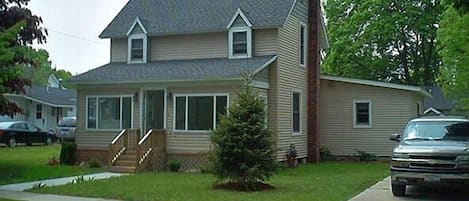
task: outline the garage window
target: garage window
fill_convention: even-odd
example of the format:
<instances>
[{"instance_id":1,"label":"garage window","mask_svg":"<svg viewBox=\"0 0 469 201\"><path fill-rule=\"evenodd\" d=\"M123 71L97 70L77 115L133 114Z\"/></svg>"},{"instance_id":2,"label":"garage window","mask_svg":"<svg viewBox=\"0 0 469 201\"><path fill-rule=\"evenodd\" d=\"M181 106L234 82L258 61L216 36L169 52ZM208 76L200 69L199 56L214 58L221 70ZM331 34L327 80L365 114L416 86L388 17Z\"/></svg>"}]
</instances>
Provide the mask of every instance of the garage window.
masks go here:
<instances>
[{"instance_id":1,"label":"garage window","mask_svg":"<svg viewBox=\"0 0 469 201\"><path fill-rule=\"evenodd\" d=\"M371 101L366 100L364 101L354 101L353 110L353 114L354 128L371 128L372 126L372 106Z\"/></svg>"}]
</instances>

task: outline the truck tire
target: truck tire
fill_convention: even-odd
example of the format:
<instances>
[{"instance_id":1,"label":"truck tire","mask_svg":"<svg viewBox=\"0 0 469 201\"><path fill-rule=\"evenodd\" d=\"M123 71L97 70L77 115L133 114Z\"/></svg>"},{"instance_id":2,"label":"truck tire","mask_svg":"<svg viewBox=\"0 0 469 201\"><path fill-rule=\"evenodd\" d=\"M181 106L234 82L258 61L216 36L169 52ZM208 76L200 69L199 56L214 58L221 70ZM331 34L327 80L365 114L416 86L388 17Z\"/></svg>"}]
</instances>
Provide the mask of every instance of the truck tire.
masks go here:
<instances>
[{"instance_id":1,"label":"truck tire","mask_svg":"<svg viewBox=\"0 0 469 201\"><path fill-rule=\"evenodd\" d=\"M406 192L406 185L398 184L392 184L391 186L392 194L397 197L400 197L405 196Z\"/></svg>"}]
</instances>

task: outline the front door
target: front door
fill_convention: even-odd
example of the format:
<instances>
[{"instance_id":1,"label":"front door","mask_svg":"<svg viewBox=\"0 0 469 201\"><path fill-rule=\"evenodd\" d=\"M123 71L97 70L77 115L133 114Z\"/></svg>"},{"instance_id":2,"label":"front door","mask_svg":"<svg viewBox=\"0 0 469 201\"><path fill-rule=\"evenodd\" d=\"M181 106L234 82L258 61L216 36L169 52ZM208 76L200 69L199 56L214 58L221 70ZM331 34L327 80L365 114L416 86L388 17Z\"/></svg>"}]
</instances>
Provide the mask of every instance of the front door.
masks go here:
<instances>
[{"instance_id":1,"label":"front door","mask_svg":"<svg viewBox=\"0 0 469 201\"><path fill-rule=\"evenodd\" d=\"M165 91L163 90L152 90L150 91L145 91L144 96L145 94L144 109L144 131L146 132L151 129L162 129L164 128L165 110Z\"/></svg>"},{"instance_id":2,"label":"front door","mask_svg":"<svg viewBox=\"0 0 469 201\"><path fill-rule=\"evenodd\" d=\"M45 129L45 116L46 114L44 110L44 105L37 103L35 106L35 112L34 117L35 121L34 122L35 126L36 126L41 129Z\"/></svg>"}]
</instances>

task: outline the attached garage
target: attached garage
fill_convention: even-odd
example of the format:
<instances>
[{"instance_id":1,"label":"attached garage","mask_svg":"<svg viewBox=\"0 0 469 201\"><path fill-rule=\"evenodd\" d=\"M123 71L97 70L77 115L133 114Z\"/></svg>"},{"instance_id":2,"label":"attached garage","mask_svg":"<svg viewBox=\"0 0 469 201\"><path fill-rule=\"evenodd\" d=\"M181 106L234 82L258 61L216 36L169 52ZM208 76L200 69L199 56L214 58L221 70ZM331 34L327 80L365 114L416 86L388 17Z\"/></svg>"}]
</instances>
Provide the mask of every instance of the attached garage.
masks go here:
<instances>
[{"instance_id":1,"label":"attached garage","mask_svg":"<svg viewBox=\"0 0 469 201\"><path fill-rule=\"evenodd\" d=\"M427 91L420 87L395 84L373 81L330 76L321 76L320 103L320 146L329 149L332 155L341 156L349 156L355 154L359 150L375 154L379 156L390 156L396 143L389 140L389 136L394 133L401 133L409 120L423 114L422 105L424 98L431 96Z\"/></svg>"}]
</instances>

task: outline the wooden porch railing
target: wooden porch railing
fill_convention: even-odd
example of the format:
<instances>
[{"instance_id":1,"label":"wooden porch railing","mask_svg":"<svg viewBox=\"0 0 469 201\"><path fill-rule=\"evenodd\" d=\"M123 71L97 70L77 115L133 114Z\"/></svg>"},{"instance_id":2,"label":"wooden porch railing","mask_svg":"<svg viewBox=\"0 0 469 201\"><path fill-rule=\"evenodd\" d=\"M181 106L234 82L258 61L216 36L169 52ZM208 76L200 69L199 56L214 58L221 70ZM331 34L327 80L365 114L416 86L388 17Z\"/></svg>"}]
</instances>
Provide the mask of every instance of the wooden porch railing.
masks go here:
<instances>
[{"instance_id":1,"label":"wooden porch railing","mask_svg":"<svg viewBox=\"0 0 469 201\"><path fill-rule=\"evenodd\" d=\"M136 149L138 141L140 138L140 130L138 129L124 129L112 140L109 146L108 163L111 166L113 166L120 156L127 150L131 150Z\"/></svg>"},{"instance_id":2,"label":"wooden porch railing","mask_svg":"<svg viewBox=\"0 0 469 201\"><path fill-rule=\"evenodd\" d=\"M124 129L112 140L109 146L108 162L109 166L113 166L115 162L119 157L126 149L126 142L128 133L127 130Z\"/></svg>"},{"instance_id":3,"label":"wooden porch railing","mask_svg":"<svg viewBox=\"0 0 469 201\"><path fill-rule=\"evenodd\" d=\"M135 164L137 168L137 171L141 171L147 169L149 160L146 160L150 157L156 152L161 151L165 151L166 145L166 131L164 130L153 130L153 129L148 131L144 137L138 142L136 151L137 155L137 159Z\"/></svg>"}]
</instances>

